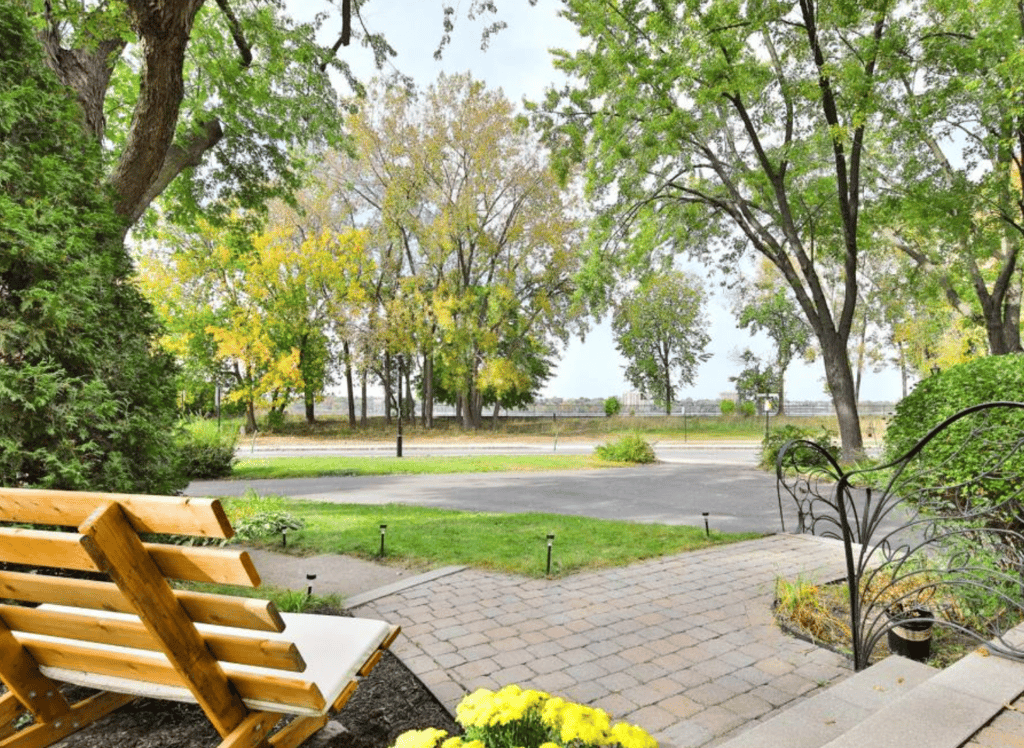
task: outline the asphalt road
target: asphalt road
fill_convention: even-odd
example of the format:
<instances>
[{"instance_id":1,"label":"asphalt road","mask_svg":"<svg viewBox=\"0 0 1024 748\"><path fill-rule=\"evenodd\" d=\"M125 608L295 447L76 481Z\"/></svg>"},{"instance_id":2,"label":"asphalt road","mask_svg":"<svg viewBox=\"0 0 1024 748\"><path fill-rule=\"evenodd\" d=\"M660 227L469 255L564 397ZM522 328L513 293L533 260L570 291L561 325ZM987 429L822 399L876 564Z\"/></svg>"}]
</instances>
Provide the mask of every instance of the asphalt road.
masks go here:
<instances>
[{"instance_id":1,"label":"asphalt road","mask_svg":"<svg viewBox=\"0 0 1024 748\"><path fill-rule=\"evenodd\" d=\"M276 494L309 500L366 504L401 503L473 511L514 512L546 512L641 522L703 526L705 511L712 530L774 532L781 529L774 476L757 469L752 449L679 448L683 454L675 458L668 448L659 449L659 458L674 460L644 467L577 471L325 478L194 482L186 491L192 496L238 496L251 487L261 494ZM794 520L787 517L787 530Z\"/></svg>"}]
</instances>

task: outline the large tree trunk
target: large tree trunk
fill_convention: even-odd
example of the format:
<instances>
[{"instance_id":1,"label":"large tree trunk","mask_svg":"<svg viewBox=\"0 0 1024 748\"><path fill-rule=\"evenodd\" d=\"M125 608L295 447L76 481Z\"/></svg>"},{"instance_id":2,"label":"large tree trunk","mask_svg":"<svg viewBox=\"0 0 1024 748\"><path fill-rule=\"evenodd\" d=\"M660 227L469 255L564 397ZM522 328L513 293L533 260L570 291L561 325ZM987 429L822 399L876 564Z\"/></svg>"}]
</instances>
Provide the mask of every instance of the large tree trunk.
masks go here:
<instances>
[{"instance_id":1,"label":"large tree trunk","mask_svg":"<svg viewBox=\"0 0 1024 748\"><path fill-rule=\"evenodd\" d=\"M172 148L184 89L183 74L185 54L196 15L204 0L183 0L179 2L152 2L148 0L128 0L129 18L138 37L142 67L140 74L140 91L125 147L109 181L118 195L117 210L131 224L135 223L151 202L183 168L197 164L199 157L220 138L220 125L193 137L200 148L199 153L191 152L192 142L185 148Z\"/></svg>"},{"instance_id":2,"label":"large tree trunk","mask_svg":"<svg viewBox=\"0 0 1024 748\"><path fill-rule=\"evenodd\" d=\"M846 344L840 335L834 333L819 336L823 357L826 378L837 416L842 444L842 456L844 461L853 461L863 457L864 452L857 405L856 390Z\"/></svg>"},{"instance_id":3,"label":"large tree trunk","mask_svg":"<svg viewBox=\"0 0 1024 748\"><path fill-rule=\"evenodd\" d=\"M140 217L154 199L186 168L199 166L205 153L224 135L217 119L194 123L192 131L178 144L175 137L184 91L183 68L195 18L205 0L180 0L176 2L152 2L148 0L126 0L128 21L138 40L139 56L141 60L139 92L125 146L108 180L116 195L116 210L125 219L124 234ZM48 63L62 82L75 90L84 115L84 124L99 142L105 135L104 100L114 68L127 43L120 35L107 40L85 30L74 41L78 49L63 48L61 20L53 16L47 3L44 29L41 35Z\"/></svg>"}]
</instances>

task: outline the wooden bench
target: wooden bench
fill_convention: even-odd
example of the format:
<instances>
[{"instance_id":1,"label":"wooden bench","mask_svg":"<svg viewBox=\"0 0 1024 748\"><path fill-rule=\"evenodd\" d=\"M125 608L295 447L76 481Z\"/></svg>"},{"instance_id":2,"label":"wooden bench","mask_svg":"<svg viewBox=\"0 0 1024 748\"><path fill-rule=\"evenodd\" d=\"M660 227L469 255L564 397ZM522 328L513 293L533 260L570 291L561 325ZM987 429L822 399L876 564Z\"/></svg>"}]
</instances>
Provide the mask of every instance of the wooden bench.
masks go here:
<instances>
[{"instance_id":1,"label":"wooden bench","mask_svg":"<svg viewBox=\"0 0 1024 748\"><path fill-rule=\"evenodd\" d=\"M25 565L26 571L0 570L0 601L21 601L0 603L0 677L7 690L0 695L0 748L34 748L50 745L141 696L198 703L222 738L221 748L244 746L297 746L327 723L328 714L341 708L398 634L398 628L381 621L321 615L280 613L270 601L173 589L167 580L186 580L258 587L260 579L247 553L233 548L150 543L139 534L168 534L230 539L234 532L218 500L0 488L0 562ZM97 689L98 693L71 705L65 697L62 682ZM107 581L59 576L61 570L101 573ZM296 716L273 734L269 734L287 714Z\"/></svg>"}]
</instances>

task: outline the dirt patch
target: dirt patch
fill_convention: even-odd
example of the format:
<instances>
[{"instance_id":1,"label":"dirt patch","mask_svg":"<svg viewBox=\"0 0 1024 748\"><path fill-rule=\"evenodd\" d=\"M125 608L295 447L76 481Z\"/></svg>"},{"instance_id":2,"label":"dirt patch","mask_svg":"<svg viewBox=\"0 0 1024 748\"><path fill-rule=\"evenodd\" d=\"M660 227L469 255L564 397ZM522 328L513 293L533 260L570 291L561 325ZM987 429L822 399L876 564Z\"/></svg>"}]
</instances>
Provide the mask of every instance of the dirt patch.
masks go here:
<instances>
[{"instance_id":1,"label":"dirt patch","mask_svg":"<svg viewBox=\"0 0 1024 748\"><path fill-rule=\"evenodd\" d=\"M456 734L462 733L448 712L406 666L393 653L385 652L384 656L368 677L362 680L353 697L322 731L303 743L304 748L387 748L406 730L434 727ZM148 699L140 699L57 744L61 748L200 748L218 745L219 737L199 707L194 705ZM68 696L76 700L88 694L84 689L75 689ZM343 611L317 611L342 615Z\"/></svg>"}]
</instances>

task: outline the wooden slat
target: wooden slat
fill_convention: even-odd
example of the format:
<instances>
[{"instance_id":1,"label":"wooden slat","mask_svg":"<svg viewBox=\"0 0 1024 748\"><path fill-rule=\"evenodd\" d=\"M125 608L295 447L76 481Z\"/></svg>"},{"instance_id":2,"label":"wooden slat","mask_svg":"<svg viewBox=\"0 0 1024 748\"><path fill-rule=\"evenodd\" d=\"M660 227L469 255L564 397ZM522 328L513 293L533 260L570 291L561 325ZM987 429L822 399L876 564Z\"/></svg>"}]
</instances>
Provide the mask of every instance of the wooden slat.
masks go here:
<instances>
[{"instance_id":1,"label":"wooden slat","mask_svg":"<svg viewBox=\"0 0 1024 748\"><path fill-rule=\"evenodd\" d=\"M266 712L254 712L245 720L230 734L223 739L218 748L256 748L265 742L270 732L283 717L283 714Z\"/></svg>"},{"instance_id":2,"label":"wooden slat","mask_svg":"<svg viewBox=\"0 0 1024 748\"><path fill-rule=\"evenodd\" d=\"M354 694L359 686L358 681L352 680L345 687L333 703L331 709L332 712L336 712L340 711Z\"/></svg>"},{"instance_id":3,"label":"wooden slat","mask_svg":"<svg viewBox=\"0 0 1024 748\"><path fill-rule=\"evenodd\" d=\"M129 653L112 658L111 654L83 645L32 640L29 635L18 635L24 647L40 665L74 671L123 678L142 683L188 688L183 679L169 663L152 655ZM277 703L288 706L322 711L326 705L323 695L314 683L286 678L247 673L231 673L227 677L231 685L242 698Z\"/></svg>"},{"instance_id":4,"label":"wooden slat","mask_svg":"<svg viewBox=\"0 0 1024 748\"><path fill-rule=\"evenodd\" d=\"M0 740L1 740L14 732L16 720L27 711L13 692L9 691L0 696Z\"/></svg>"},{"instance_id":5,"label":"wooden slat","mask_svg":"<svg viewBox=\"0 0 1024 748\"><path fill-rule=\"evenodd\" d=\"M92 492L0 488L0 520L39 524L48 524L77 527L97 509L113 501L119 503L136 532L180 534L205 537L228 538L233 537L233 530L218 499L117 494Z\"/></svg>"},{"instance_id":6,"label":"wooden slat","mask_svg":"<svg viewBox=\"0 0 1024 748\"><path fill-rule=\"evenodd\" d=\"M10 692L14 694L20 703L30 710L35 717L45 720L56 718L68 712L70 706L61 694L58 685L38 671L38 664L4 624L0 621L0 679Z\"/></svg>"},{"instance_id":7,"label":"wooden slat","mask_svg":"<svg viewBox=\"0 0 1024 748\"><path fill-rule=\"evenodd\" d=\"M120 620L67 611L0 605L0 618L11 630L151 651L162 651L159 643L139 620ZM219 633L199 632L215 659L222 661L302 673L306 666L296 646L292 642Z\"/></svg>"},{"instance_id":8,"label":"wooden slat","mask_svg":"<svg viewBox=\"0 0 1024 748\"><path fill-rule=\"evenodd\" d=\"M383 654L382 650L378 649L373 653L370 656L364 663L357 673L359 676L364 677L368 675L379 662Z\"/></svg>"},{"instance_id":9,"label":"wooden slat","mask_svg":"<svg viewBox=\"0 0 1024 748\"><path fill-rule=\"evenodd\" d=\"M281 729L270 738L269 743L274 748L296 748L307 739L326 725L328 717L324 715L320 717L313 717L297 718Z\"/></svg>"},{"instance_id":10,"label":"wooden slat","mask_svg":"<svg viewBox=\"0 0 1024 748\"><path fill-rule=\"evenodd\" d=\"M384 650L388 650L401 632L401 627L397 625L393 625L388 635L378 648Z\"/></svg>"},{"instance_id":11,"label":"wooden slat","mask_svg":"<svg viewBox=\"0 0 1024 748\"><path fill-rule=\"evenodd\" d=\"M79 544L80 535L76 533L45 531L30 529L3 527L0 531L0 561L19 563L28 565L89 571L97 571L93 561Z\"/></svg>"},{"instance_id":12,"label":"wooden slat","mask_svg":"<svg viewBox=\"0 0 1024 748\"><path fill-rule=\"evenodd\" d=\"M78 607L132 613L131 606L117 587L109 582L73 579L18 572L0 571L0 597L35 603L56 603ZM286 627L275 605L270 601L180 590L175 590L174 594L191 619L197 622L263 631L281 632Z\"/></svg>"},{"instance_id":13,"label":"wooden slat","mask_svg":"<svg viewBox=\"0 0 1024 748\"><path fill-rule=\"evenodd\" d=\"M231 549L145 543L144 545L163 576L167 578L253 587L259 587L260 578L247 552ZM96 564L81 544L83 535L76 533L33 530L18 528L0 528L0 560L36 566L91 571L98 571ZM134 536L134 532L129 526L128 531Z\"/></svg>"},{"instance_id":14,"label":"wooden slat","mask_svg":"<svg viewBox=\"0 0 1024 748\"><path fill-rule=\"evenodd\" d=\"M75 704L71 709L69 714L51 723L40 723L28 726L3 742L3 748L44 748L74 733L135 699L132 695L101 692Z\"/></svg>"},{"instance_id":15,"label":"wooden slat","mask_svg":"<svg viewBox=\"0 0 1024 748\"><path fill-rule=\"evenodd\" d=\"M255 588L260 586L261 581L258 573L247 551L221 548L180 546L145 543L144 547L150 554L163 576L174 579L235 585Z\"/></svg>"},{"instance_id":16,"label":"wooden slat","mask_svg":"<svg viewBox=\"0 0 1024 748\"><path fill-rule=\"evenodd\" d=\"M112 504L92 514L81 526L82 544L100 569L109 575L125 595L146 626L162 644L166 655L221 736L227 736L247 715L247 709L230 687L223 671L204 644L195 627L175 598L162 573L141 543L118 505Z\"/></svg>"}]
</instances>

